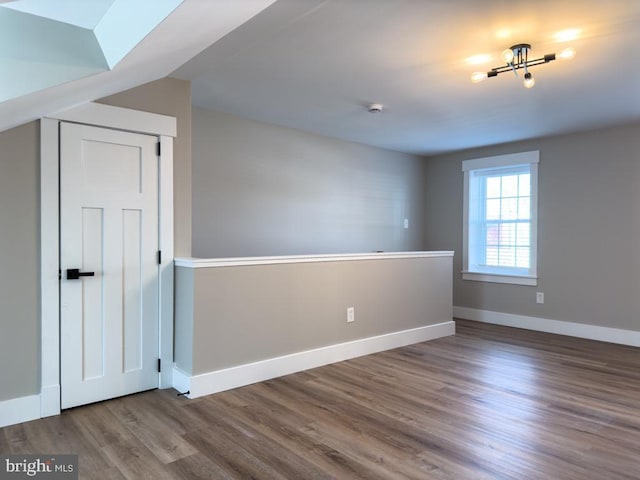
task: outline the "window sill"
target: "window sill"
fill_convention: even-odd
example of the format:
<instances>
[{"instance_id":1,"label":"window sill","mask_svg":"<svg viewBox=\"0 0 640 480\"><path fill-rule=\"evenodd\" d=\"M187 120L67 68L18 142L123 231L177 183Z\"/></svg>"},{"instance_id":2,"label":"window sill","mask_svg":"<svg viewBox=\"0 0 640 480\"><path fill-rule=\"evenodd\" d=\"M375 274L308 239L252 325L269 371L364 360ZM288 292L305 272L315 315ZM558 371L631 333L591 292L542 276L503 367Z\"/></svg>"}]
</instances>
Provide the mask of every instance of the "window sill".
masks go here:
<instances>
[{"instance_id":1,"label":"window sill","mask_svg":"<svg viewBox=\"0 0 640 480\"><path fill-rule=\"evenodd\" d=\"M509 284L531 286L537 286L537 277L523 276L513 276L496 274L462 271L462 276L463 280L467 280L484 282Z\"/></svg>"}]
</instances>

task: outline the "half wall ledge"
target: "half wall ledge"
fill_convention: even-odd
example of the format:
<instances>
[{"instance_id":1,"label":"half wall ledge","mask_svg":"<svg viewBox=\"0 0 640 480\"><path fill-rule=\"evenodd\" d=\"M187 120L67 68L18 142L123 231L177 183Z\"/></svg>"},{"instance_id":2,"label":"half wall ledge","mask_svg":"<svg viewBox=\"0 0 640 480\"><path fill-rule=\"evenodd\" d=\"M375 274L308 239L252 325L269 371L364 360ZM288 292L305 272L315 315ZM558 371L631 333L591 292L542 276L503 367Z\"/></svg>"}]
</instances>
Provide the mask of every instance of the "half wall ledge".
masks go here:
<instances>
[{"instance_id":1,"label":"half wall ledge","mask_svg":"<svg viewBox=\"0 0 640 480\"><path fill-rule=\"evenodd\" d=\"M452 320L452 285L453 251L398 252L229 258L211 259L179 258L175 260L175 346L174 387L181 391L190 390L189 398L193 398L356 357L454 334L456 326Z\"/></svg>"},{"instance_id":2,"label":"half wall ledge","mask_svg":"<svg viewBox=\"0 0 640 480\"><path fill-rule=\"evenodd\" d=\"M207 268L218 267L275 264L328 262L371 260L447 257L453 257L454 251L416 251L414 252L379 252L365 253L331 254L301 255L249 257L215 258L207 259L186 257L175 259L175 267L200 268Z\"/></svg>"}]
</instances>

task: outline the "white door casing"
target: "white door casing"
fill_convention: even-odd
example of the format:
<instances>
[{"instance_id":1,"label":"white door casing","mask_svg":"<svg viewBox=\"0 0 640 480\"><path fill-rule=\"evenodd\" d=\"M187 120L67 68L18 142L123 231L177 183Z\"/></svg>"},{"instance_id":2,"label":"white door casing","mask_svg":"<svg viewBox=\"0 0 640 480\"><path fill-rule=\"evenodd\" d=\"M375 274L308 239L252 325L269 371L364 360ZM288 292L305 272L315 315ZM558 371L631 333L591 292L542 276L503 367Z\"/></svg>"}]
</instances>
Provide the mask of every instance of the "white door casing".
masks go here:
<instances>
[{"instance_id":1,"label":"white door casing","mask_svg":"<svg viewBox=\"0 0 640 480\"><path fill-rule=\"evenodd\" d=\"M177 133L176 118L168 116L93 103L86 104L41 119L41 217L41 374L40 417L44 417L59 414L61 402L60 387L60 293L59 194L59 132L61 121L66 121L154 135L160 139L161 149L159 160L160 169L159 192L160 200L159 209L160 223L159 227L160 249L163 253L160 266L159 287L160 293L159 304L160 326L159 353L163 366L160 376L160 388L172 387L172 368L167 368L173 363L173 139Z\"/></svg>"},{"instance_id":2,"label":"white door casing","mask_svg":"<svg viewBox=\"0 0 640 480\"><path fill-rule=\"evenodd\" d=\"M158 160L156 152L157 137L63 122L60 126L60 165L61 317L61 382L62 408L69 408L157 387L159 270L158 265ZM66 273L76 268L83 272L79 279Z\"/></svg>"}]
</instances>

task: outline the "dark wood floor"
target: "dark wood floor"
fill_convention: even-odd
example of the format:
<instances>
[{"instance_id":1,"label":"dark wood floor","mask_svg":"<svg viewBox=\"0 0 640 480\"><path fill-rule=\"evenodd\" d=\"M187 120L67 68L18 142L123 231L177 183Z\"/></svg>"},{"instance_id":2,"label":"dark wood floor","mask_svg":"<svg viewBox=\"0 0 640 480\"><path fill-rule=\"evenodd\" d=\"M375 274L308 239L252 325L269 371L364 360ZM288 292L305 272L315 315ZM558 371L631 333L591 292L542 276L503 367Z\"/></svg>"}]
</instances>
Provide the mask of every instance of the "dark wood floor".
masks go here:
<instances>
[{"instance_id":1,"label":"dark wood floor","mask_svg":"<svg viewBox=\"0 0 640 480\"><path fill-rule=\"evenodd\" d=\"M176 397L175 390L154 391L70 410L58 416L0 429L0 453L78 453L81 478L112 479L199 479L235 478L280 479L495 479L596 480L640 479L640 349L470 322L458 321L456 336L385 352L194 400Z\"/></svg>"}]
</instances>

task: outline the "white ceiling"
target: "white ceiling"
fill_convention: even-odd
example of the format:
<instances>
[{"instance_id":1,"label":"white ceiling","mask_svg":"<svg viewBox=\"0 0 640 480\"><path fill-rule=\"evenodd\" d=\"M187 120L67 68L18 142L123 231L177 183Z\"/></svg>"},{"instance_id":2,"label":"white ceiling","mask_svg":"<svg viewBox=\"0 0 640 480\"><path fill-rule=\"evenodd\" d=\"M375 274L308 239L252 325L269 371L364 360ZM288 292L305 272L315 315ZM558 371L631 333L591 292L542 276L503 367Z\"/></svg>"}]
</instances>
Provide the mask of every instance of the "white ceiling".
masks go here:
<instances>
[{"instance_id":1,"label":"white ceiling","mask_svg":"<svg viewBox=\"0 0 640 480\"><path fill-rule=\"evenodd\" d=\"M385 148L421 154L428 154L631 122L640 120L640 0L321 0L219 0L186 0L112 69L0 103L0 131L52 113L169 75L192 81L193 104L255 119ZM500 52L514 43L532 43L534 58L572 45L577 51L576 58L568 62L558 61L532 68L538 84L528 91L510 72L474 85L469 81L470 73L501 65ZM557 42L553 34L571 28L580 30L580 37L570 42ZM467 58L483 53L493 57L481 65L469 65ZM382 114L368 114L365 105L374 102L386 105ZM0 45L0 75L7 48ZM100 11L108 0L81 0L94 2ZM74 4L80 0L56 0L56 5Z\"/></svg>"},{"instance_id":2,"label":"white ceiling","mask_svg":"<svg viewBox=\"0 0 640 480\"><path fill-rule=\"evenodd\" d=\"M393 150L428 154L593 128L640 120L640 0L305 0L279 0L175 71L172 76L191 80L194 105ZM529 91L510 72L474 85L469 78L471 73L501 65L500 52L511 45L524 42L532 44L532 56L536 58L572 45L578 52L574 60L553 62L531 69L538 83ZM568 29L579 29L579 38L569 42L556 41L553 34ZM368 114L365 106L373 101L386 105L382 114ZM493 56L481 65L471 65L465 60L480 53Z\"/></svg>"}]
</instances>

